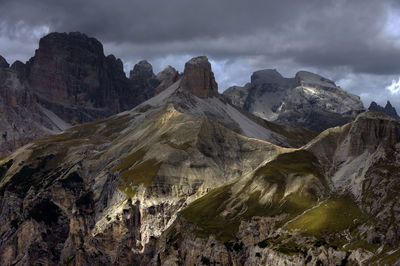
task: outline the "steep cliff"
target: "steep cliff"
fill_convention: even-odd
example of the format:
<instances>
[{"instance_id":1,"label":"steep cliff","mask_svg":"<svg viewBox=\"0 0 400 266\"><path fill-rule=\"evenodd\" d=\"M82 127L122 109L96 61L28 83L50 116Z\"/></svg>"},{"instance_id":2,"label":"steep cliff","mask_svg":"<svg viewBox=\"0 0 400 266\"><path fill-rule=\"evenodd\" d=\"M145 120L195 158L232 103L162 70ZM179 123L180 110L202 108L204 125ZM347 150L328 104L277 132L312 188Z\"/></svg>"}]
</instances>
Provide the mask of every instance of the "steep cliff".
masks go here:
<instances>
[{"instance_id":1,"label":"steep cliff","mask_svg":"<svg viewBox=\"0 0 400 266\"><path fill-rule=\"evenodd\" d=\"M111 55L105 57L102 44L97 40L80 33L52 33L40 39L39 46L32 58L26 64L17 61L10 67L3 57L0 57L0 83L2 118L0 122L0 131L3 136L0 140L0 154L4 155L38 137L62 131L72 125L103 118L132 108L155 95L155 88L163 82L169 84L165 79L172 78L168 76L161 76L158 80L153 72L150 64L145 65L141 61L133 68L134 75L128 79L124 73L122 61Z\"/></svg>"}]
</instances>

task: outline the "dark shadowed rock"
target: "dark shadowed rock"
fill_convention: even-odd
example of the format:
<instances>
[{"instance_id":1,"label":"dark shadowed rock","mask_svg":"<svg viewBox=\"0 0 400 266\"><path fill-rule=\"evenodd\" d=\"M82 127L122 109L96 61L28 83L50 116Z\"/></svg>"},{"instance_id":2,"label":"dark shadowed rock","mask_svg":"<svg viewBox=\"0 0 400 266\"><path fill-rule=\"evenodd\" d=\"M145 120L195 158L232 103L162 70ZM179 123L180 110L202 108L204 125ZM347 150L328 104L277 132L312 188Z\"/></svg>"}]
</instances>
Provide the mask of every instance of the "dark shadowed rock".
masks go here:
<instances>
[{"instance_id":1,"label":"dark shadowed rock","mask_svg":"<svg viewBox=\"0 0 400 266\"><path fill-rule=\"evenodd\" d=\"M215 80L214 75L211 69L211 65L208 60L204 55L199 57L193 58L185 64L185 68L181 85L181 87L195 95L200 98L204 98L213 97L218 95L218 86Z\"/></svg>"},{"instance_id":2,"label":"dark shadowed rock","mask_svg":"<svg viewBox=\"0 0 400 266\"><path fill-rule=\"evenodd\" d=\"M97 40L80 33L52 33L42 38L34 57L30 59L27 65L29 70L28 76L30 84L37 95L40 102L68 122L73 124L80 123L102 118L131 108L153 96L155 90L150 86L139 86L127 78L124 72L122 61L111 55L105 57L102 44ZM142 79L148 79L147 68L141 66L134 80Z\"/></svg>"},{"instance_id":3,"label":"dark shadowed rock","mask_svg":"<svg viewBox=\"0 0 400 266\"><path fill-rule=\"evenodd\" d=\"M14 62L10 68L4 58L0 57L0 107L2 114L0 129L4 136L0 141L0 154L9 152L35 138L60 131L71 125L101 119L116 113L130 109L155 95L154 90L158 83L153 72L146 64L139 64L133 79L128 79L123 69L123 62L112 55L105 57L102 44L97 40L80 33L74 33L51 33L41 39L34 56L25 64L19 61Z\"/></svg>"},{"instance_id":4,"label":"dark shadowed rock","mask_svg":"<svg viewBox=\"0 0 400 266\"><path fill-rule=\"evenodd\" d=\"M21 81L26 81L27 77L27 72L28 70L25 64L18 60L11 65L10 69L16 72L18 77Z\"/></svg>"},{"instance_id":5,"label":"dark shadowed rock","mask_svg":"<svg viewBox=\"0 0 400 266\"><path fill-rule=\"evenodd\" d=\"M400 121L400 117L397 113L396 109L391 105L390 101L387 101L387 103L385 107L383 107L379 105L375 102L373 100L370 105L368 109L368 110L380 112L385 114L399 121Z\"/></svg>"},{"instance_id":6,"label":"dark shadowed rock","mask_svg":"<svg viewBox=\"0 0 400 266\"><path fill-rule=\"evenodd\" d=\"M130 72L130 76L129 79L131 88L129 92L126 92L130 95L126 95L125 99L129 99L130 101L135 100L133 101L143 102L148 99L155 95L155 88L159 85L159 81L156 78L155 74L153 73L153 69L151 64L145 60L141 60L143 61L138 62ZM130 105L127 102L126 105Z\"/></svg>"},{"instance_id":7,"label":"dark shadowed rock","mask_svg":"<svg viewBox=\"0 0 400 266\"><path fill-rule=\"evenodd\" d=\"M143 60L139 62L138 62L130 72L130 74L129 78L132 79L144 79L155 78L155 74L154 76L152 65L148 62L149 61Z\"/></svg>"},{"instance_id":8,"label":"dark shadowed rock","mask_svg":"<svg viewBox=\"0 0 400 266\"><path fill-rule=\"evenodd\" d=\"M8 68L9 66L9 65L5 58L1 56L0 57L0 68Z\"/></svg>"}]
</instances>

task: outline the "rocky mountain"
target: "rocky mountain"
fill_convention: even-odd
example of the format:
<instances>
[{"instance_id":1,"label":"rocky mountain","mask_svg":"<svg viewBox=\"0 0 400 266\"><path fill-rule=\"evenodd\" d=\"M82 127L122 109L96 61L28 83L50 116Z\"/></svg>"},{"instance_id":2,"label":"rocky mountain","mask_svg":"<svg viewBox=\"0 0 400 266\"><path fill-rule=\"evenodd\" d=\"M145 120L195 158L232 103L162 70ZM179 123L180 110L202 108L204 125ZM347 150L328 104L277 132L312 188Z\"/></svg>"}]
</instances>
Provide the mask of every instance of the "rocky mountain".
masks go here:
<instances>
[{"instance_id":1,"label":"rocky mountain","mask_svg":"<svg viewBox=\"0 0 400 266\"><path fill-rule=\"evenodd\" d=\"M396 109L391 105L390 101L387 101L387 103L385 107L383 107L379 105L375 102L373 100L370 105L368 109L368 110L380 112L385 114L399 121L400 121L400 117L397 113Z\"/></svg>"},{"instance_id":2,"label":"rocky mountain","mask_svg":"<svg viewBox=\"0 0 400 266\"><path fill-rule=\"evenodd\" d=\"M400 123L382 114L369 111L360 115L351 123L326 130L300 148L281 147L288 139L289 128L268 123L263 126L251 115L232 106L217 93L217 85L206 57L197 57L186 64L183 77L162 92L133 109L100 121L91 122L70 128L61 134L45 137L23 147L0 161L0 265L59 265L126 265L299 265L394 264L400 259L399 194Z\"/></svg>"},{"instance_id":3,"label":"rocky mountain","mask_svg":"<svg viewBox=\"0 0 400 266\"><path fill-rule=\"evenodd\" d=\"M124 73L122 61L111 55L105 57L102 44L97 40L80 33L52 33L40 39L39 46L32 58L25 64L17 61L10 67L4 58L0 57L0 88L2 116L0 123L0 131L3 136L0 141L0 154L6 154L18 147L37 137L61 131L72 125L103 118L130 109L155 95L156 87L169 85L174 80L173 71L155 76L150 64L144 61L138 63L131 72L129 80Z\"/></svg>"},{"instance_id":4,"label":"rocky mountain","mask_svg":"<svg viewBox=\"0 0 400 266\"><path fill-rule=\"evenodd\" d=\"M236 86L229 88L223 93L233 104L249 112L266 120L285 125L298 126L304 127L314 131L320 132L328 128L344 124L353 120L355 116L364 110L363 105L359 97L351 94L336 86L334 82L315 74L309 72L301 71L296 74L294 78L285 78L275 70L267 69L254 72L251 78L251 82L242 87Z\"/></svg>"}]
</instances>

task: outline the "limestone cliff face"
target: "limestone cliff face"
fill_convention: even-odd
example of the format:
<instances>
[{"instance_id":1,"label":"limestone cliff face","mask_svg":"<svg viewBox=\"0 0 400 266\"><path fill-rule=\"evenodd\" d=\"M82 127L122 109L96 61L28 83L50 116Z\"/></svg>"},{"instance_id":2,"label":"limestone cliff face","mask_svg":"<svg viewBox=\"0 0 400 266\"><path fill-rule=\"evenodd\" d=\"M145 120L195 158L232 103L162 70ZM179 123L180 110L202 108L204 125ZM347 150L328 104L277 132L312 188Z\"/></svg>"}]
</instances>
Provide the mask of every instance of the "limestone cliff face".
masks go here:
<instances>
[{"instance_id":1,"label":"limestone cliff face","mask_svg":"<svg viewBox=\"0 0 400 266\"><path fill-rule=\"evenodd\" d=\"M43 105L70 123L75 124L105 117L131 108L143 101L139 96L145 93L144 100L154 95L154 92L146 92L147 87L143 88L133 87L123 71L123 62L112 55L105 57L102 44L97 40L80 33L51 33L40 40L39 47L27 64L29 70L28 75L29 83ZM147 79L152 77L143 77L137 76L138 79Z\"/></svg>"},{"instance_id":2,"label":"limestone cliff face","mask_svg":"<svg viewBox=\"0 0 400 266\"><path fill-rule=\"evenodd\" d=\"M194 95L200 98L205 98L214 97L218 95L218 86L215 80L213 72L211 70L211 65L208 61L207 57L201 56L192 59L185 64L185 69L183 74L183 78L181 83L181 87L190 92Z\"/></svg>"},{"instance_id":3,"label":"limestone cliff face","mask_svg":"<svg viewBox=\"0 0 400 266\"><path fill-rule=\"evenodd\" d=\"M39 46L32 58L25 64L19 61L14 62L10 67L3 57L0 57L0 94L2 103L3 119L0 126L0 131L5 137L0 140L0 154L5 154L35 138L62 130L71 125L100 119L132 108L155 95L155 89L163 80L158 80L153 73L150 64L144 67L141 62L135 66L136 72L129 80L124 73L122 61L111 55L105 57L102 44L97 40L80 33L52 33L40 39Z\"/></svg>"}]
</instances>

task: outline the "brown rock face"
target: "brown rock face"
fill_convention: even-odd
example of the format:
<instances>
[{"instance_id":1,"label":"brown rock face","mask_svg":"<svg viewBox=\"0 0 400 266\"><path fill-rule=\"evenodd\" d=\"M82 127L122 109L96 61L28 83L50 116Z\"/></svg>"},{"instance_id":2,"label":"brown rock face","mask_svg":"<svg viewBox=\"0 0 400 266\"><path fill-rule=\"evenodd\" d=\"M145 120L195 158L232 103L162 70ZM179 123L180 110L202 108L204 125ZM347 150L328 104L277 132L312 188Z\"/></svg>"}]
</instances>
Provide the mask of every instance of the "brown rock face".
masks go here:
<instances>
[{"instance_id":1,"label":"brown rock face","mask_svg":"<svg viewBox=\"0 0 400 266\"><path fill-rule=\"evenodd\" d=\"M395 120L383 114L376 112L372 111L368 111L360 115L359 115L351 130L352 139L351 137L351 155L359 155L366 150L373 152L377 149L378 146L382 146L383 148L388 149L393 147L400 142L400 128L399 123Z\"/></svg>"},{"instance_id":2,"label":"brown rock face","mask_svg":"<svg viewBox=\"0 0 400 266\"><path fill-rule=\"evenodd\" d=\"M29 60L28 65L29 69L28 80L33 89L40 97L44 101L49 102L47 106L61 116L66 116L67 111L61 112L51 103L55 103L66 106L81 106L87 108L95 108L108 109L103 111L104 114L111 114L120 111L117 88L123 85L126 89L128 84L119 84L118 80L113 77L117 74L123 73L122 64L118 64L115 58L107 58L104 56L102 44L95 39L80 33L52 33L40 39L39 48L35 53L35 56ZM84 122L91 119L88 117L83 117L79 114L75 114L66 118L68 122L77 123ZM103 115L99 114L92 118L99 118Z\"/></svg>"},{"instance_id":3,"label":"brown rock face","mask_svg":"<svg viewBox=\"0 0 400 266\"><path fill-rule=\"evenodd\" d=\"M130 109L155 95L155 89L159 84L149 63L137 63L135 75L128 79L125 74L122 61L113 55L105 56L102 44L97 40L80 33L51 33L40 40L39 47L32 58L25 64L19 61L14 62L10 67L6 60L0 56L0 109L1 113L0 128L0 154L7 153L35 138L60 131L71 125L101 119L116 113Z\"/></svg>"},{"instance_id":4,"label":"brown rock face","mask_svg":"<svg viewBox=\"0 0 400 266\"><path fill-rule=\"evenodd\" d=\"M199 57L193 58L185 64L185 68L183 77L181 85L182 88L190 92L200 98L206 98L213 97L218 95L218 86L215 80L214 75L211 69L211 65L208 60L204 55Z\"/></svg>"}]
</instances>

